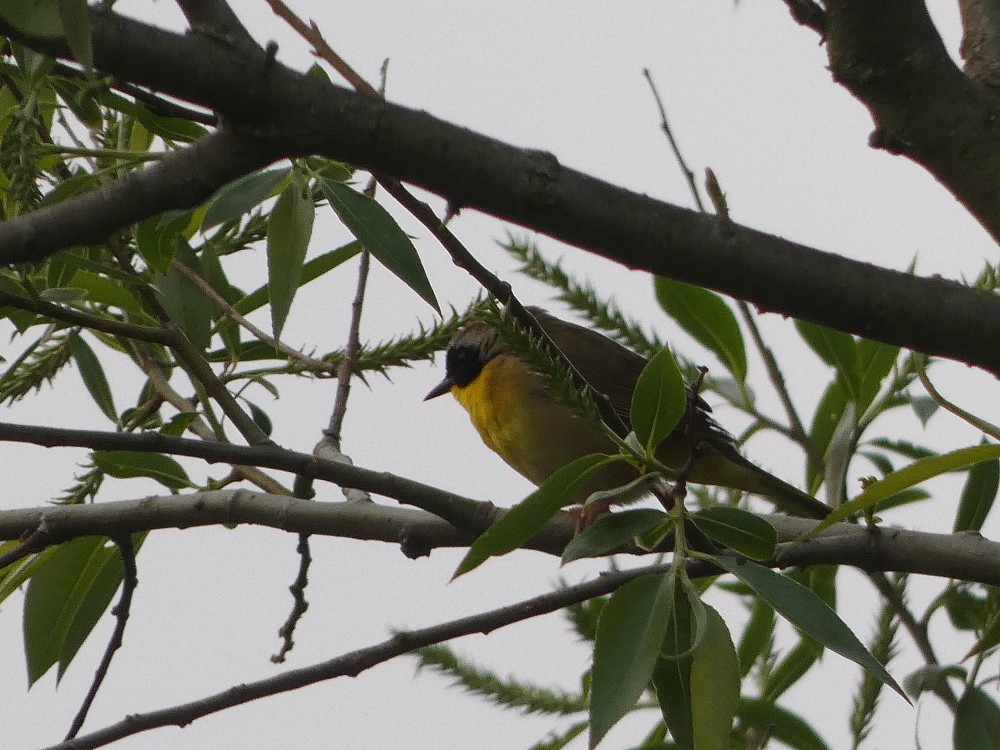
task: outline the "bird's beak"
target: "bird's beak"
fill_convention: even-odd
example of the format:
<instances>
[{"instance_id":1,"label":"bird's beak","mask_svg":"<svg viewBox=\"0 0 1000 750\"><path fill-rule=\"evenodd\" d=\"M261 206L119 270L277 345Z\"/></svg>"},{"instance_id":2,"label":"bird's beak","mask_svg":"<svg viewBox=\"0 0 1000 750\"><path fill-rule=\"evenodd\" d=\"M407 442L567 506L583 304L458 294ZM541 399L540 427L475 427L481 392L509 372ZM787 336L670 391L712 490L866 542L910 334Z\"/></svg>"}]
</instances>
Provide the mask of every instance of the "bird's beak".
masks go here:
<instances>
[{"instance_id":1,"label":"bird's beak","mask_svg":"<svg viewBox=\"0 0 1000 750\"><path fill-rule=\"evenodd\" d=\"M450 377L446 377L425 396L424 401L426 401L443 395L449 392L454 384L454 382Z\"/></svg>"}]
</instances>

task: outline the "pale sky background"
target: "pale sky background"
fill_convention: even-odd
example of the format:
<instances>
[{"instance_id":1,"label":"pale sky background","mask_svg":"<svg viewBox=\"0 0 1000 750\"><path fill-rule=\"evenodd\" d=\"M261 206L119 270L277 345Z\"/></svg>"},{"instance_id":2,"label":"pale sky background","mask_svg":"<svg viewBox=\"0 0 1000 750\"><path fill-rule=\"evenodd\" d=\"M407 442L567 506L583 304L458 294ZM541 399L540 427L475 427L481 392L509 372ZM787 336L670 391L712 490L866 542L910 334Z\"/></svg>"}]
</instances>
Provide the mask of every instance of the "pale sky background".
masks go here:
<instances>
[{"instance_id":1,"label":"pale sky background","mask_svg":"<svg viewBox=\"0 0 1000 750\"><path fill-rule=\"evenodd\" d=\"M972 278L995 252L994 243L935 180L910 162L866 147L871 121L863 107L830 79L817 35L793 23L781 0L661 0L657 2L298 2L291 6L316 21L334 48L372 82L389 57L388 98L519 146L549 150L571 167L675 203L691 205L690 194L658 128L656 108L640 71L649 67L664 97L676 136L692 168L716 170L736 221L819 248L901 269L917 257L919 273ZM291 603L286 589L296 573L295 538L275 530L243 528L156 532L138 557L140 582L124 644L83 731L92 731L131 714L170 706L276 673L269 660ZM354 678L336 680L203 719L187 728L150 731L113 745L136 750L293 747L526 748L562 721L501 711L450 687L440 675L415 675L414 660L403 658ZM579 562L560 572L556 559L522 551L448 584L461 551L439 551L411 562L391 545L314 537L308 613L300 624L288 667L304 666L384 639L391 629L429 625L547 592L559 576L581 581L602 566ZM440 367L422 366L353 389L344 448L360 466L382 469L503 505L520 500L531 487L482 446L459 406L447 398L425 404L420 399L441 377ZM21 598L13 597L0 608L0 636L8 646L0 667L4 747L39 748L61 739L90 681L112 625L107 616L56 689L54 671L27 693L20 639ZM496 671L573 689L589 657L557 615L452 644ZM720 367L656 310L649 279L539 236L542 251L586 276L692 358ZM284 338L293 345L324 351L343 345L355 282L352 264L297 296ZM819 724L831 748L843 747L858 668L829 653L820 672L796 686L786 704ZM43 504L68 485L80 452L4 446L7 483L0 508ZM275 422L274 439L288 448L309 452L327 422L335 381L287 380L278 403L256 394ZM889 693L868 747L914 748L914 726L925 749L950 745L951 719L934 699L922 700L919 713ZM388 273L374 269L361 336L371 342L414 329L434 313ZM67 369L50 388L3 414L4 420L111 429ZM519 229L468 211L451 226L484 263L510 280L522 301L554 307L548 289L513 274L514 264L494 243ZM785 366L792 393L809 415L830 376L798 342L790 322L771 314L760 321ZM414 220L399 219L415 238L441 303L464 307L477 290ZM307 48L259 0L233 3L258 40L279 42L279 60L299 70L312 63ZM997 420L993 378L946 363L935 374L947 394ZM913 417L892 424L898 435L946 449L976 443L979 435L939 414L925 431ZM865 642L875 615L869 583L844 569L841 614ZM936 531L950 528L958 499L953 481L932 501L886 520ZM760 437L746 447L751 459L798 484L802 471L780 441ZM180 29L184 20L170 1L119 0L116 10ZM655 714L624 721L600 747L628 747L655 723ZM346 242L348 234L325 215L314 232L313 254ZM953 1L931 3L953 51L960 37ZM150 483L108 480L106 500L161 492ZM263 252L248 258L246 286L256 286L266 270ZM751 376L766 407L777 408L756 363ZM918 664L909 652L890 668L898 680ZM319 484L320 500L341 500L339 489ZM938 590L937 581L911 595L919 603ZM738 623L740 611L719 598L729 622ZM958 658L970 644L961 641L941 659ZM721 422L739 427L738 417L719 409ZM871 472L862 464L852 468L852 479ZM984 533L997 537L992 518Z\"/></svg>"}]
</instances>

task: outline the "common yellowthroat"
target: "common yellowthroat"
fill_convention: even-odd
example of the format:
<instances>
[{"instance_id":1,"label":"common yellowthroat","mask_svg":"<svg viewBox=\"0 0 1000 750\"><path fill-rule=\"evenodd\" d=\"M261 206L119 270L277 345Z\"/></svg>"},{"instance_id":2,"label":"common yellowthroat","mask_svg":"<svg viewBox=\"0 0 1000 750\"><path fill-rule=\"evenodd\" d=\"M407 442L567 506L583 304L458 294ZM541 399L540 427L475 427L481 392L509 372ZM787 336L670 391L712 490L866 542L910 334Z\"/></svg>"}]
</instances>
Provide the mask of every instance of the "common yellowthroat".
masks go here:
<instances>
[{"instance_id":1,"label":"common yellowthroat","mask_svg":"<svg viewBox=\"0 0 1000 750\"><path fill-rule=\"evenodd\" d=\"M570 461L592 453L616 453L618 449L604 433L568 408L485 321L473 321L457 332L446 350L446 377L425 396L426 400L451 392L466 410L483 441L510 466L537 486ZM739 453L733 437L709 415L710 407L696 396L681 425L657 449L658 460L678 469L688 462L692 444L700 446L686 478L691 482L737 489L768 497L781 509L793 515L824 519L831 509L811 496L754 465ZM604 394L627 427L632 393L647 360L596 331L560 319L535 306L527 308L552 340L595 390ZM566 498L566 505L581 502L594 492L624 486L638 477L638 470L621 460L603 468L572 497Z\"/></svg>"}]
</instances>

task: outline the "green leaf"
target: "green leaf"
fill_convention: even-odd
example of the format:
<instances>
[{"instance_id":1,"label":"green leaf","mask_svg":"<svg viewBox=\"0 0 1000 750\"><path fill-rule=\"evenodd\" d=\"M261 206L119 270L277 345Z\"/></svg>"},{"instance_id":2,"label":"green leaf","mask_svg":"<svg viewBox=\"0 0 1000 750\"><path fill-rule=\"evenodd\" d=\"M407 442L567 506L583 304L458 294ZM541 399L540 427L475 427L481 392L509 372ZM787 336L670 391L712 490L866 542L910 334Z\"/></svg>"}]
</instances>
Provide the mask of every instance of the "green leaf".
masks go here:
<instances>
[{"instance_id":1,"label":"green leaf","mask_svg":"<svg viewBox=\"0 0 1000 750\"><path fill-rule=\"evenodd\" d=\"M121 285L106 277L84 270L78 270L72 277L67 286L86 290L88 301L100 304L116 307L126 312L139 316L143 315L142 307L136 298Z\"/></svg>"},{"instance_id":2,"label":"green leaf","mask_svg":"<svg viewBox=\"0 0 1000 750\"><path fill-rule=\"evenodd\" d=\"M173 490L193 486L185 471L175 459L161 454L118 450L112 451L94 451L92 457L95 465L107 474L117 478L150 478Z\"/></svg>"},{"instance_id":3,"label":"green leaf","mask_svg":"<svg viewBox=\"0 0 1000 750\"><path fill-rule=\"evenodd\" d=\"M170 142L192 142L206 135L208 131L206 127L194 121L179 117L175 117L154 115L147 107L140 102L134 102L133 111L136 118L147 130Z\"/></svg>"},{"instance_id":4,"label":"green leaf","mask_svg":"<svg viewBox=\"0 0 1000 750\"><path fill-rule=\"evenodd\" d=\"M539 531L562 508L578 489L598 471L614 459L602 454L591 454L573 461L552 474L538 489L512 508L476 539L453 575L453 579L476 568L491 557L505 554L521 546Z\"/></svg>"},{"instance_id":5,"label":"green leaf","mask_svg":"<svg viewBox=\"0 0 1000 750\"><path fill-rule=\"evenodd\" d=\"M0 16L21 31L31 36L38 36L46 38L56 38L65 36L61 18L58 0L22 0L18 2L12 2L8 1L0 3Z\"/></svg>"},{"instance_id":6,"label":"green leaf","mask_svg":"<svg viewBox=\"0 0 1000 750\"><path fill-rule=\"evenodd\" d=\"M910 405L916 415L921 422L922 426L926 427L929 420L936 412L939 406L935 400L928 396L915 396L910 399Z\"/></svg>"},{"instance_id":7,"label":"green leaf","mask_svg":"<svg viewBox=\"0 0 1000 750\"><path fill-rule=\"evenodd\" d=\"M976 464L970 470L962 494L953 529L955 532L972 530L980 531L987 516L995 501L1000 483L1000 461L993 459Z\"/></svg>"},{"instance_id":8,"label":"green leaf","mask_svg":"<svg viewBox=\"0 0 1000 750\"><path fill-rule=\"evenodd\" d=\"M802 640L787 653L773 668L769 670L761 686L761 693L764 698L771 701L776 700L804 676L816 662L819 656L813 643Z\"/></svg>"},{"instance_id":9,"label":"green leaf","mask_svg":"<svg viewBox=\"0 0 1000 750\"><path fill-rule=\"evenodd\" d=\"M206 349L211 341L212 315L214 307L201 289L172 264L165 274L156 273L156 287L160 294L160 301L170 318L187 337L196 348ZM197 274L203 275L199 261L193 250L181 236L177 235L177 257Z\"/></svg>"},{"instance_id":10,"label":"green leaf","mask_svg":"<svg viewBox=\"0 0 1000 750\"><path fill-rule=\"evenodd\" d=\"M58 6L60 18L70 50L74 58L88 70L94 67L89 10L86 0L58 0Z\"/></svg>"},{"instance_id":11,"label":"green leaf","mask_svg":"<svg viewBox=\"0 0 1000 750\"><path fill-rule=\"evenodd\" d=\"M837 507L845 501L846 479L850 462L853 456L857 429L857 408L855 402L849 402L844 409L839 422L834 430L824 455L825 463L824 479L828 506Z\"/></svg>"},{"instance_id":12,"label":"green leaf","mask_svg":"<svg viewBox=\"0 0 1000 750\"><path fill-rule=\"evenodd\" d=\"M177 251L180 236L178 231L169 231L161 225L161 217L157 215L146 219L137 224L134 233L137 249L142 258L154 269L162 274L166 274Z\"/></svg>"},{"instance_id":13,"label":"green leaf","mask_svg":"<svg viewBox=\"0 0 1000 750\"><path fill-rule=\"evenodd\" d=\"M963 660L967 659L972 656L982 653L1000 643L1000 610L994 609L988 621L985 625L982 636L970 651L963 658Z\"/></svg>"},{"instance_id":14,"label":"green leaf","mask_svg":"<svg viewBox=\"0 0 1000 750\"><path fill-rule=\"evenodd\" d=\"M747 374L747 362L743 338L735 315L720 295L706 289L664 277L656 277L653 282L658 303L686 332L715 354L740 383L744 382Z\"/></svg>"},{"instance_id":15,"label":"green leaf","mask_svg":"<svg viewBox=\"0 0 1000 750\"><path fill-rule=\"evenodd\" d=\"M720 567L741 579L769 603L790 622L822 645L857 663L877 679L892 688L909 702L902 690L883 665L876 660L848 627L829 606L807 588L789 578L757 564L747 561L738 562L725 556L711 558Z\"/></svg>"},{"instance_id":16,"label":"green leaf","mask_svg":"<svg viewBox=\"0 0 1000 750\"><path fill-rule=\"evenodd\" d=\"M1000 706L979 687L970 686L960 700L956 711L953 735L953 750L1000 750Z\"/></svg>"},{"instance_id":17,"label":"green leaf","mask_svg":"<svg viewBox=\"0 0 1000 750\"><path fill-rule=\"evenodd\" d=\"M231 182L219 189L210 201L210 205L201 222L201 230L205 231L215 226L238 218L265 200L274 196L279 187L285 187L292 169L286 167L272 170L263 170L246 175Z\"/></svg>"},{"instance_id":18,"label":"green leaf","mask_svg":"<svg viewBox=\"0 0 1000 750\"><path fill-rule=\"evenodd\" d=\"M672 432L684 414L687 406L687 389L673 356L668 349L663 349L652 357L641 372L632 395L630 414L633 429L639 441L643 444L648 455L652 455L657 446Z\"/></svg>"},{"instance_id":19,"label":"green leaf","mask_svg":"<svg viewBox=\"0 0 1000 750\"><path fill-rule=\"evenodd\" d=\"M796 320L795 325L803 339L824 362L837 370L842 383L846 388L851 400L858 402L860 394L860 366L858 344L854 337L849 334L800 320Z\"/></svg>"},{"instance_id":20,"label":"green leaf","mask_svg":"<svg viewBox=\"0 0 1000 750\"><path fill-rule=\"evenodd\" d=\"M862 338L857 341L858 356L860 363L860 389L858 409L862 414L874 400L878 393L884 381L891 372L899 354L900 347Z\"/></svg>"},{"instance_id":21,"label":"green leaf","mask_svg":"<svg viewBox=\"0 0 1000 750\"><path fill-rule=\"evenodd\" d=\"M687 591L675 586L673 604L662 649L673 656L669 658L659 658L655 665L652 679L661 713L673 739L681 750L694 750L693 712L690 679L693 657L692 647L696 639L692 626L692 610Z\"/></svg>"},{"instance_id":22,"label":"green leaf","mask_svg":"<svg viewBox=\"0 0 1000 750\"><path fill-rule=\"evenodd\" d=\"M741 509L721 506L717 506L692 514L691 519L704 534L713 540L733 549L746 556L758 560L766 560L773 556L777 540L777 533L773 526L761 517Z\"/></svg>"},{"instance_id":23,"label":"green leaf","mask_svg":"<svg viewBox=\"0 0 1000 750\"><path fill-rule=\"evenodd\" d=\"M939 475L1000 457L1000 445L990 444L959 449L946 454L919 460L868 486L860 495L836 509L802 538L808 538L828 527L857 513L861 513L875 504L900 491Z\"/></svg>"},{"instance_id":24,"label":"green leaf","mask_svg":"<svg viewBox=\"0 0 1000 750\"><path fill-rule=\"evenodd\" d=\"M60 546L44 562L36 567L29 583L24 602L24 634L29 683L33 684L58 662L60 678L84 641L107 608L123 577L119 552L102 537L79 537Z\"/></svg>"},{"instance_id":25,"label":"green leaf","mask_svg":"<svg viewBox=\"0 0 1000 750\"><path fill-rule=\"evenodd\" d=\"M663 523L669 516L662 511L649 508L622 511L604 515L572 539L564 550L561 558L563 564L579 559L606 555L623 546L631 543L634 538L647 533Z\"/></svg>"},{"instance_id":26,"label":"green leaf","mask_svg":"<svg viewBox=\"0 0 1000 750\"><path fill-rule=\"evenodd\" d=\"M118 415L108 381L99 360L84 339L76 333L72 333L68 338L70 349L86 388L97 405L107 418L113 422L117 423Z\"/></svg>"},{"instance_id":27,"label":"green leaf","mask_svg":"<svg viewBox=\"0 0 1000 750\"><path fill-rule=\"evenodd\" d=\"M312 201L304 193L304 188L295 181L282 191L270 216L267 233L268 287L274 337L279 338L289 313L293 297L300 285L305 256L311 236L315 211Z\"/></svg>"},{"instance_id":28,"label":"green leaf","mask_svg":"<svg viewBox=\"0 0 1000 750\"><path fill-rule=\"evenodd\" d=\"M799 716L769 701L755 698L742 698L737 713L741 729L754 729L757 737L769 737L797 750L829 750L829 747L816 732L811 725Z\"/></svg>"},{"instance_id":29,"label":"green leaf","mask_svg":"<svg viewBox=\"0 0 1000 750\"><path fill-rule=\"evenodd\" d=\"M964 681L968 677L965 669L959 665L954 664L946 665L930 664L918 668L904 679L904 683L907 693L917 699L922 693L935 690L946 677L953 677Z\"/></svg>"},{"instance_id":30,"label":"green leaf","mask_svg":"<svg viewBox=\"0 0 1000 750\"><path fill-rule=\"evenodd\" d=\"M756 662L763 656L767 656L772 652L774 632L776 622L775 609L758 597L753 597L753 602L748 620L737 648L737 654L741 669L741 676L746 677Z\"/></svg>"},{"instance_id":31,"label":"green leaf","mask_svg":"<svg viewBox=\"0 0 1000 750\"><path fill-rule=\"evenodd\" d=\"M432 288L414 245L388 212L374 200L335 180L322 178L318 182L331 206L346 226L373 256L415 292L440 314L440 309Z\"/></svg>"},{"instance_id":32,"label":"green leaf","mask_svg":"<svg viewBox=\"0 0 1000 750\"><path fill-rule=\"evenodd\" d=\"M601 614L595 643L590 696L590 748L594 748L612 726L633 708L638 699L649 685L666 632L674 598L676 574L673 569L662 576L645 576L623 586L613 594Z\"/></svg>"},{"instance_id":33,"label":"green leaf","mask_svg":"<svg viewBox=\"0 0 1000 750\"><path fill-rule=\"evenodd\" d=\"M306 262L302 269L302 277L299 286L300 288L354 257L362 250L360 242L354 241L346 245L318 256ZM236 311L244 316L268 303L268 287L262 287L250 293L233 305Z\"/></svg>"},{"instance_id":34,"label":"green leaf","mask_svg":"<svg viewBox=\"0 0 1000 750\"><path fill-rule=\"evenodd\" d=\"M836 429L840 422L849 400L846 391L839 380L834 380L827 388L816 409L810 430L810 437L819 455L825 456ZM814 489L818 487L825 474L823 462L819 462L810 457L807 468L806 487Z\"/></svg>"},{"instance_id":35,"label":"green leaf","mask_svg":"<svg viewBox=\"0 0 1000 750\"><path fill-rule=\"evenodd\" d=\"M694 745L697 750L729 750L733 720L739 704L741 681L740 664L728 629L723 619L715 609L706 604L707 624L705 635L699 648L694 652L690 675Z\"/></svg>"}]
</instances>

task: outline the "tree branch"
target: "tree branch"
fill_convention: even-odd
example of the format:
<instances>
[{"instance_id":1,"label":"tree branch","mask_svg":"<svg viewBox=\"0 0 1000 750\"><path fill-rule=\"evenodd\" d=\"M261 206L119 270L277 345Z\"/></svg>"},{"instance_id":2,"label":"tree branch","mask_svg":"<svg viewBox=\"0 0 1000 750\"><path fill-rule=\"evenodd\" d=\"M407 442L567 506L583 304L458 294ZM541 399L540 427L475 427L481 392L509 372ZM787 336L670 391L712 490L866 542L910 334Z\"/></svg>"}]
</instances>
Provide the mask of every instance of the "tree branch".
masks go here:
<instances>
[{"instance_id":1,"label":"tree branch","mask_svg":"<svg viewBox=\"0 0 1000 750\"><path fill-rule=\"evenodd\" d=\"M369 503L343 502L318 502L242 490L224 490L90 504L39 507L0 511L0 539L18 539L44 525L51 544L86 535L116 536L154 529L243 524L260 525L284 531L400 544L408 557L425 556L438 547L467 547L481 530L460 530L430 513ZM994 585L1000 584L1000 544L975 533L942 534L887 527L870 528L841 523L801 543L791 542L813 527L814 521L767 514L782 541L774 558L764 564L774 567L808 566L822 564L849 565L867 571L892 571L924 574ZM573 535L574 524L567 514L560 514L523 547L558 556ZM621 551L631 554L648 554L639 548ZM497 517L507 511L497 508Z\"/></svg>"},{"instance_id":2,"label":"tree branch","mask_svg":"<svg viewBox=\"0 0 1000 750\"><path fill-rule=\"evenodd\" d=\"M1000 313L1000 298L944 280L916 277L843 258L636 194L564 167L549 153L516 148L412 110L348 91L290 70L267 58L209 43L195 35L175 35L105 11L92 12L96 66L113 75L219 111L230 126L98 192L88 193L0 224L0 263L38 258L72 244L101 240L109 231L163 210L194 205L223 183L279 157L317 153L400 178L444 196L452 205L470 207L528 226L621 263L729 294L766 309L890 343L978 365L1000 376L1000 350L989 344ZM912 25L890 31L903 39L896 47L922 61L935 87L948 90L932 124L962 124L960 144L924 139L911 155L927 160L930 170L959 196L989 228L1000 229L1000 167L1000 140L988 128L1000 119L985 116L995 100L939 56L937 46L912 50ZM842 79L885 88L900 69L868 62L863 66L830 50ZM0 30L42 52L64 57L69 53L59 40L32 39L0 23ZM829 23L842 40L849 35L839 9L854 7L844 0L831 4ZM890 117L884 130L909 141L921 133L895 129ZM909 91L920 81L911 62L902 81ZM891 14L880 6L871 23L881 30ZM916 106L930 106L925 93L914 94Z\"/></svg>"},{"instance_id":3,"label":"tree branch","mask_svg":"<svg viewBox=\"0 0 1000 750\"><path fill-rule=\"evenodd\" d=\"M954 64L929 16L925 3L912 0L885 0L876 4L865 0L831 0L827 4L826 39L832 75L868 108L876 125L869 144L907 157L928 170L966 207L993 237L1000 241L1000 203L996 199L1000 169L1000 122L997 117L1000 100L991 88L967 76Z\"/></svg>"}]
</instances>

